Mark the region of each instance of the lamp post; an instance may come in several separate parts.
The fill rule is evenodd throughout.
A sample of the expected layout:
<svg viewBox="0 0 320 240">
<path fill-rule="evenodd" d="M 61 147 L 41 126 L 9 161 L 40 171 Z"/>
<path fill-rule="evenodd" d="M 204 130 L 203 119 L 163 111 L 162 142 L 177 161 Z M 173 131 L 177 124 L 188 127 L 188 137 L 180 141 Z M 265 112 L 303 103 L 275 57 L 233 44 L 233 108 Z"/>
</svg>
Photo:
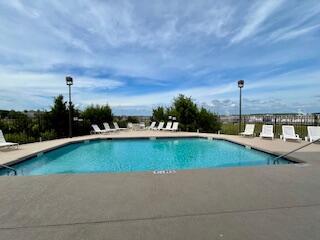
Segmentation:
<svg viewBox="0 0 320 240">
<path fill-rule="evenodd" d="M 69 76 L 67 76 L 66 79 L 66 85 L 68 85 L 69 89 L 69 137 L 72 138 L 72 120 L 71 105 L 72 105 L 71 98 L 71 85 L 73 85 L 73 78 Z"/>
<path fill-rule="evenodd" d="M 242 118 L 241 120 L 242 116 L 242 89 L 244 86 L 244 80 L 239 80 L 238 82 L 238 86 L 240 90 L 239 105 L 239 134 L 241 131 L 241 122 Z"/>
</svg>

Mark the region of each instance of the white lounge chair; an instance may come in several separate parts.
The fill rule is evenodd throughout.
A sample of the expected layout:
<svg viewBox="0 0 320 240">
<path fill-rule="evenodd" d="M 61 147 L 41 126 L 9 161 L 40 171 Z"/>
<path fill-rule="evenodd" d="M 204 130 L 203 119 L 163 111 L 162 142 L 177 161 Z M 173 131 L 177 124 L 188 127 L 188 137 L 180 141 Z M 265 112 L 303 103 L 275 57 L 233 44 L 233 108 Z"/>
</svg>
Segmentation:
<svg viewBox="0 0 320 240">
<path fill-rule="evenodd" d="M 160 122 L 157 128 L 155 129 L 158 130 L 162 130 L 164 127 L 164 122 Z"/>
<path fill-rule="evenodd" d="M 104 121 L 103 125 L 105 129 L 103 129 L 107 131 L 105 132 L 114 132 L 118 130 L 116 129 L 111 129 L 109 123 L 105 122 Z"/>
<path fill-rule="evenodd" d="M 307 127 L 308 133 L 308 138 L 310 142 L 320 139 L 320 126 L 309 126 Z"/>
<path fill-rule="evenodd" d="M 172 131 L 178 131 L 178 128 L 179 122 L 174 122 L 171 129 L 168 130 Z"/>
<path fill-rule="evenodd" d="M 142 130 L 146 129 L 146 127 L 145 122 L 140 122 L 139 125 L 139 129 Z"/>
<path fill-rule="evenodd" d="M 290 140 L 294 140 L 301 141 L 301 139 L 298 134 L 295 133 L 295 131 L 294 126 L 287 125 L 283 125 L 282 128 L 282 135 L 283 141 Z"/>
<path fill-rule="evenodd" d="M 126 130 L 129 128 L 120 128 L 117 122 L 113 122 L 113 124 L 116 130 Z"/>
<path fill-rule="evenodd" d="M 172 122 L 170 121 L 168 122 L 167 123 L 167 124 L 165 128 L 163 128 L 163 130 L 170 131 L 170 130 L 172 126 Z"/>
<path fill-rule="evenodd" d="M 148 128 L 149 130 L 153 130 L 155 128 L 156 122 L 152 122 L 150 126 Z"/>
<path fill-rule="evenodd" d="M 253 124 L 246 124 L 245 129 L 245 131 L 240 133 L 240 135 L 245 136 L 254 136 L 254 131 L 255 125 Z"/>
<path fill-rule="evenodd" d="M 262 128 L 262 132 L 260 134 L 260 138 L 269 138 L 274 139 L 273 126 L 274 125 L 263 125 Z"/>
<path fill-rule="evenodd" d="M 93 131 L 94 134 L 100 134 L 109 132 L 111 132 L 106 130 L 102 130 L 97 126 L 99 125 L 94 124 L 92 125 L 91 125 L 94 130 Z"/>
<path fill-rule="evenodd" d="M 0 130 L 0 148 L 5 147 L 9 147 L 7 148 L 15 146 L 16 148 L 17 146 L 17 150 L 19 145 L 18 143 L 7 142 L 4 137 L 2 130 Z"/>
</svg>

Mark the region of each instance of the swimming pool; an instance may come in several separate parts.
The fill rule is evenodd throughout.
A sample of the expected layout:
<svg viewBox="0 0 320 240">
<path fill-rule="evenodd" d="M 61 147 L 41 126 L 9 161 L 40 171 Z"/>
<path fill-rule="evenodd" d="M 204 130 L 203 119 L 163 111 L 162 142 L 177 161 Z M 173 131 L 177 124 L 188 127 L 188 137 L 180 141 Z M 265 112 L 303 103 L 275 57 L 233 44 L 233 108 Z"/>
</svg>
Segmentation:
<svg viewBox="0 0 320 240">
<path fill-rule="evenodd" d="M 42 154 L 12 166 L 18 171 L 18 175 L 39 175 L 62 174 L 87 173 L 96 173 L 107 172 L 111 173 L 128 172 L 172 170 L 179 170 L 209 168 L 236 167 L 251 166 L 274 164 L 271 160 L 274 156 L 257 150 L 249 149 L 237 144 L 222 140 L 212 140 L 201 138 L 175 138 L 173 139 L 131 139 L 95 140 L 84 142 L 71 144 Z M 276 164 L 288 164 L 289 160 L 281 159 Z M 8 172 L 2 169 L 0 175 L 6 175 Z"/>
</svg>

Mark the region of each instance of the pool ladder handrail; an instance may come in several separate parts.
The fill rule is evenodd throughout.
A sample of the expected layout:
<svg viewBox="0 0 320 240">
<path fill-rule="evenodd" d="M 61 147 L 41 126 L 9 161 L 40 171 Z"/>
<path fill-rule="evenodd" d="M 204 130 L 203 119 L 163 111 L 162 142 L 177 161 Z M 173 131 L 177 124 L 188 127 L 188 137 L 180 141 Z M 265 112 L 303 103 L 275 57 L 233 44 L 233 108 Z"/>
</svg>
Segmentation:
<svg viewBox="0 0 320 240">
<path fill-rule="evenodd" d="M 0 164 L 0 166 L 9 170 L 9 171 L 13 171 L 15 177 L 16 175 L 17 177 L 17 170 L 15 168 L 2 164 Z"/>
<path fill-rule="evenodd" d="M 317 142 L 320 142 L 320 138 L 318 139 L 317 139 L 313 141 L 308 143 L 308 144 L 301 146 L 300 147 L 290 151 L 289 152 L 278 156 L 270 160 L 273 160 L 275 164 L 275 161 L 277 161 L 281 158 L 285 157 L 295 152 L 308 146 Z"/>
</svg>

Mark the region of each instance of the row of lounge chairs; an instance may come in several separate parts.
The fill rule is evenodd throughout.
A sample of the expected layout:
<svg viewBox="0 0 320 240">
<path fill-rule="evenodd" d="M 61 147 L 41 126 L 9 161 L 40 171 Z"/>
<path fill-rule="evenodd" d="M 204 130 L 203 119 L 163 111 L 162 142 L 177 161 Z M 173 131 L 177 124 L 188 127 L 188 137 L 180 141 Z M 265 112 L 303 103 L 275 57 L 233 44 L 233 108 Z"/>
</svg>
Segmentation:
<svg viewBox="0 0 320 240">
<path fill-rule="evenodd" d="M 144 129 L 152 130 L 156 130 L 173 131 L 178 131 L 179 122 L 167 122 L 166 126 L 163 126 L 166 124 L 163 122 L 159 122 L 158 126 L 156 126 L 156 122 L 152 122 L 150 126 Z M 98 125 L 97 124 L 93 124 L 92 126 L 93 130 L 92 133 L 96 134 L 100 134 L 113 132 L 117 131 L 131 129 L 129 128 L 120 128 L 118 124 L 119 123 L 113 122 L 114 128 L 110 128 L 110 126 L 106 121 L 103 125 L 104 129 L 100 129 Z"/>
<path fill-rule="evenodd" d="M 173 131 L 178 131 L 179 122 L 173 122 L 169 121 L 169 123 L 168 121 L 165 128 L 164 126 L 165 122 L 159 122 L 158 126 L 156 126 L 156 122 L 152 122 L 150 126 L 147 128 L 150 130 L 156 130 Z"/>
<path fill-rule="evenodd" d="M 93 124 L 91 125 L 93 129 L 92 133 L 97 134 L 107 133 L 119 131 L 123 130 L 127 130 L 127 128 L 120 128 L 117 122 L 113 122 L 114 128 L 111 128 L 109 124 L 110 123 L 105 122 L 103 123 L 104 129 L 100 129 L 98 125 L 97 124 Z"/>
<path fill-rule="evenodd" d="M 282 135 L 279 136 L 284 140 L 282 141 L 292 140 L 301 141 L 301 139 L 299 135 L 295 133 L 295 131 L 294 126 L 288 125 L 283 125 L 282 128 Z M 311 142 L 320 139 L 320 127 L 318 126 L 308 126 L 307 129 L 308 133 L 308 137 L 306 137 L 305 141 L 309 140 Z M 263 138 L 269 138 L 274 139 L 273 125 L 263 125 L 262 128 L 262 132 L 260 133 L 260 137 Z M 245 131 L 240 133 L 240 135 L 245 136 L 254 136 L 254 131 L 255 125 L 253 124 L 246 124 Z"/>
</svg>

